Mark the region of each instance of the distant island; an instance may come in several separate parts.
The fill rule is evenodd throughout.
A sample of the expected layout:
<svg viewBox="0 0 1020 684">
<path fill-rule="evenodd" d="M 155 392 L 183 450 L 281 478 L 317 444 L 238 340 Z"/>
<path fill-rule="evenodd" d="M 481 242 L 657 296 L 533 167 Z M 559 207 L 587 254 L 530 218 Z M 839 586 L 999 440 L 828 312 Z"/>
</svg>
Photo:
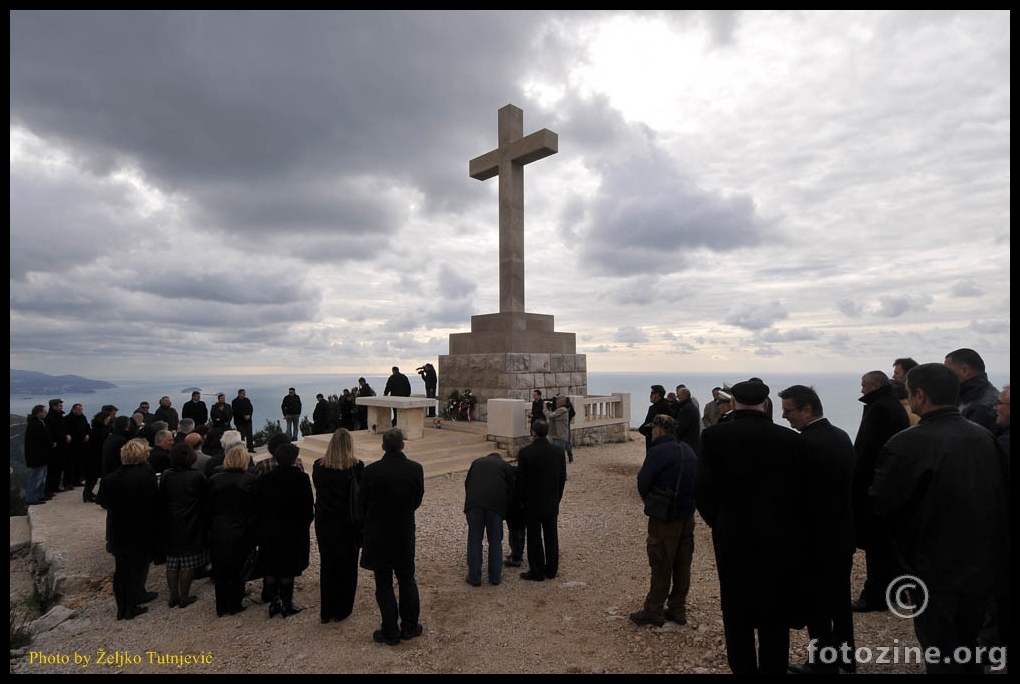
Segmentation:
<svg viewBox="0 0 1020 684">
<path fill-rule="evenodd" d="M 38 372 L 10 369 L 10 395 L 33 396 L 41 395 L 54 396 L 64 393 L 85 394 L 91 394 L 98 390 L 117 388 L 115 384 L 109 382 L 89 379 L 74 375 L 53 376 Z"/>
</svg>

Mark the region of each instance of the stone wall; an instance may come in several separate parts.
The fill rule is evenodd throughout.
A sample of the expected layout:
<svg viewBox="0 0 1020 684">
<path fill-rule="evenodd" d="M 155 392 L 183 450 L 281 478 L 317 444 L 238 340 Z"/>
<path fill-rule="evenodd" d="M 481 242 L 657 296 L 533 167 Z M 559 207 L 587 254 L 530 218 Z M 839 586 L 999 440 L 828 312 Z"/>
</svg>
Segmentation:
<svg viewBox="0 0 1020 684">
<path fill-rule="evenodd" d="M 487 415 L 485 405 L 489 399 L 504 398 L 530 401 L 533 389 L 540 389 L 546 399 L 558 394 L 587 395 L 586 355 L 581 354 L 505 352 L 491 353 L 440 355 L 438 370 L 439 385 L 437 393 L 442 410 L 453 391 L 471 390 L 478 400 L 473 419 L 486 420 Z"/>
</svg>

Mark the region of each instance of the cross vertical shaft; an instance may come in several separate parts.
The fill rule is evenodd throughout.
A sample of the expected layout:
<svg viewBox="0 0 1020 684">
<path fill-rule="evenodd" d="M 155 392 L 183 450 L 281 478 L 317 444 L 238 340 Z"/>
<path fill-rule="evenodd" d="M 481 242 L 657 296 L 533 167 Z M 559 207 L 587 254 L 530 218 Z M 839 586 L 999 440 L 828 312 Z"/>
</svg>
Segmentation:
<svg viewBox="0 0 1020 684">
<path fill-rule="evenodd" d="M 524 259 L 524 165 L 551 155 L 558 151 L 558 135 L 545 128 L 523 137 L 523 110 L 509 103 L 498 111 L 498 148 L 469 161 L 469 175 L 480 181 L 499 175 L 499 312 L 525 312 Z"/>
</svg>

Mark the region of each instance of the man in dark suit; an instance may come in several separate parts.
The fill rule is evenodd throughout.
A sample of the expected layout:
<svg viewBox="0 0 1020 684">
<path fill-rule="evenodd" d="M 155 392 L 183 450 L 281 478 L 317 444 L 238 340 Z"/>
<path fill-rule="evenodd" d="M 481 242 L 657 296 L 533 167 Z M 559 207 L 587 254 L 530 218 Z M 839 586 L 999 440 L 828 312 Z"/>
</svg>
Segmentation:
<svg viewBox="0 0 1020 684">
<path fill-rule="evenodd" d="M 401 373 L 398 366 L 393 366 L 391 370 L 391 376 L 388 378 L 384 388 L 384 396 L 396 396 L 407 397 L 411 396 L 411 387 L 409 379 L 405 374 Z M 397 409 L 392 409 L 392 425 L 395 426 L 397 421 L 396 413 Z"/>
<path fill-rule="evenodd" d="M 180 418 L 193 418 L 195 426 L 208 423 L 209 417 L 209 412 L 206 403 L 202 400 L 200 391 L 192 391 L 191 400 L 185 403 L 182 408 Z"/>
<path fill-rule="evenodd" d="M 518 474 L 523 501 L 527 531 L 526 540 L 529 570 L 521 574 L 522 579 L 537 581 L 554 578 L 558 574 L 559 558 L 558 533 L 558 514 L 567 476 L 565 450 L 548 441 L 549 424 L 542 418 L 531 425 L 532 443 L 522 448 L 518 456 Z"/>
<path fill-rule="evenodd" d="M 641 434 L 645 436 L 646 446 L 646 451 L 651 445 L 652 441 L 651 430 L 652 421 L 656 415 L 663 414 L 672 416 L 673 414 L 666 396 L 666 392 L 663 385 L 656 384 L 651 386 L 650 395 L 650 400 L 651 404 L 642 425 L 638 429 Z"/>
<path fill-rule="evenodd" d="M 794 385 L 778 393 L 782 403 L 782 414 L 794 429 L 801 433 L 808 449 L 808 486 L 811 500 L 809 505 L 813 526 L 809 531 L 813 552 L 809 558 L 810 598 L 807 625 L 810 640 L 818 647 L 810 650 L 808 663 L 790 665 L 790 671 L 801 674 L 836 674 L 840 668 L 851 673 L 856 670 L 853 618 L 848 599 L 851 592 L 851 573 L 855 548 L 851 492 L 854 473 L 855 452 L 848 434 L 830 423 L 823 415 L 822 404 L 815 390 L 803 385 Z M 837 650 L 824 653 L 838 653 L 840 658 L 833 662 L 828 657 L 818 658 L 822 648 Z"/>
<path fill-rule="evenodd" d="M 424 477 L 422 465 L 410 459 L 403 453 L 404 439 L 401 429 L 392 428 L 382 436 L 383 458 L 366 466 L 360 485 L 358 501 L 363 513 L 364 535 L 360 566 L 374 573 L 377 603 L 381 614 L 381 628 L 373 633 L 374 642 L 394 645 L 422 634 L 423 628 L 419 621 L 420 601 L 415 575 L 415 512 L 421 505 L 424 492 Z M 399 603 L 393 588 L 394 575 L 399 589 Z"/>
<path fill-rule="evenodd" d="M 695 485 L 695 506 L 712 531 L 728 662 L 734 674 L 785 674 L 788 668 L 789 628 L 804 628 L 804 564 L 807 499 L 806 474 L 807 450 L 800 434 L 772 422 L 765 411 L 769 388 L 761 382 L 744 381 L 730 388 L 736 406 L 729 421 L 707 428 L 702 434 Z"/>
<path fill-rule="evenodd" d="M 231 413 L 237 430 L 245 441 L 249 453 L 254 452 L 253 429 L 253 405 L 250 399 L 247 397 L 245 389 L 238 389 L 237 396 L 231 401 Z"/>
<path fill-rule="evenodd" d="M 856 455 L 853 498 L 856 546 L 865 551 L 866 578 L 858 599 L 851 603 L 853 612 L 883 611 L 887 609 L 885 595 L 887 587 L 900 572 L 888 530 L 880 523 L 873 510 L 868 491 L 873 481 L 878 463 L 878 454 L 889 438 L 911 425 L 906 411 L 895 396 L 890 379 L 883 371 L 876 370 L 863 374 L 861 381 L 861 402 L 865 404 L 860 425 L 854 443 Z"/>
</svg>

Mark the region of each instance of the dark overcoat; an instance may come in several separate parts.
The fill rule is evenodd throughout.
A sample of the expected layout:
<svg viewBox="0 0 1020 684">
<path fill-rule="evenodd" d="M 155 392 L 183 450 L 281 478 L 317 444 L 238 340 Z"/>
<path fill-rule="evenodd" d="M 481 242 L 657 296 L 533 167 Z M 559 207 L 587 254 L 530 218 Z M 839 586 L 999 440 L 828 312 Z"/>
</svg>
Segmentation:
<svg viewBox="0 0 1020 684">
<path fill-rule="evenodd" d="M 522 448 L 518 455 L 518 469 L 517 474 L 520 479 L 520 489 L 523 500 L 526 520 L 531 521 L 543 520 L 557 516 L 567 477 L 565 452 L 562 448 L 552 443 L 545 437 L 536 437 L 530 444 Z"/>
<path fill-rule="evenodd" d="M 806 522 L 811 516 L 805 482 L 807 454 L 803 438 L 792 430 L 775 424 L 761 411 L 743 409 L 734 411 L 732 419 L 703 430 L 695 484 L 695 503 L 699 513 L 712 530 L 724 620 L 731 627 L 762 627 L 784 622 L 792 628 L 805 625 L 804 586 L 806 539 Z"/>
<path fill-rule="evenodd" d="M 148 553 L 159 545 L 160 505 L 156 473 L 147 462 L 137 464 L 123 465 L 101 479 L 98 499 L 107 512 L 107 550 L 114 554 L 129 554 Z"/>
<path fill-rule="evenodd" d="M 314 517 L 314 499 L 309 476 L 296 466 L 279 466 L 258 478 L 259 563 L 267 575 L 278 577 L 297 577 L 309 566 L 310 550 L 310 527 Z"/>
<path fill-rule="evenodd" d="M 868 492 L 874 478 L 879 453 L 886 442 L 894 435 L 910 426 L 909 418 L 903 406 L 895 396 L 891 385 L 886 385 L 861 396 L 858 400 L 865 404 L 860 425 L 854 443 L 856 455 L 855 472 L 853 483 L 853 500 L 856 541 L 857 548 L 868 549 L 876 540 L 876 535 L 881 534 L 881 526 L 873 511 Z"/>
<path fill-rule="evenodd" d="M 180 556 L 197 554 L 207 549 L 209 528 L 208 513 L 208 500 L 210 484 L 204 473 L 190 468 L 183 469 L 172 468 L 163 472 L 159 480 L 162 512 L 163 550 L 167 555 Z"/>
<path fill-rule="evenodd" d="M 253 473 L 239 469 L 228 469 L 210 476 L 209 507 L 210 531 L 210 559 L 214 569 L 219 565 L 223 567 L 239 566 L 252 548 L 256 545 L 257 479 Z"/>
<path fill-rule="evenodd" d="M 410 566 L 414 562 L 416 530 L 415 511 L 420 507 L 424 492 L 424 477 L 422 465 L 408 458 L 402 451 L 386 452 L 380 460 L 366 466 L 359 493 L 359 502 L 363 512 L 364 526 L 364 542 L 360 564 L 364 568 L 371 570 Z"/>
</svg>

